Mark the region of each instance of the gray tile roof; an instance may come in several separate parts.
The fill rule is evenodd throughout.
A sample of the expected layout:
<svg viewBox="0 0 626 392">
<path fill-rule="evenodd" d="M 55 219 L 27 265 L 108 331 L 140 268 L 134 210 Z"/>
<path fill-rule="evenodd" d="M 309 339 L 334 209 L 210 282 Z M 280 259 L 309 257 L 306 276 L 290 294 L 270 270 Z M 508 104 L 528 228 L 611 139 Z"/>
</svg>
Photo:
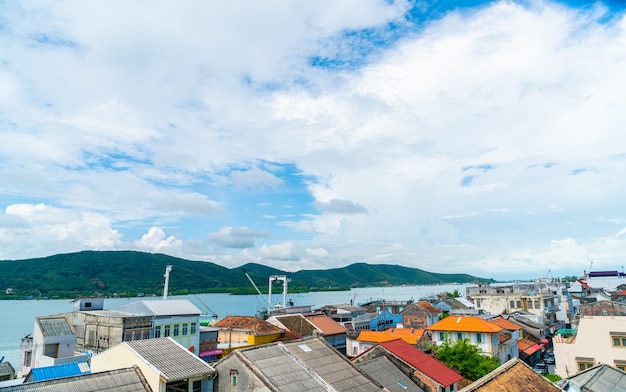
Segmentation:
<svg viewBox="0 0 626 392">
<path fill-rule="evenodd" d="M 38 392 L 57 392 L 61 391 L 72 392 L 88 392 L 105 391 L 128 392 L 152 392 L 152 391 L 138 367 L 128 368 L 58 379 L 39 382 L 20 384 L 2 388 L 2 392 L 15 392 L 19 391 Z"/>
<path fill-rule="evenodd" d="M 113 311 L 123 312 L 139 316 L 160 316 L 183 315 L 200 315 L 202 312 L 194 305 L 189 301 L 185 299 L 170 299 L 166 300 L 144 300 L 138 301 L 118 307 Z"/>
<path fill-rule="evenodd" d="M 384 388 L 368 377 L 322 339 L 316 338 L 310 338 L 290 342 L 273 344 L 238 350 L 234 354 L 245 357 L 247 363 L 263 375 L 273 387 L 282 392 L 317 391 L 332 390 L 350 392 L 357 392 L 380 391 Z"/>
<path fill-rule="evenodd" d="M 323 381 L 317 378 L 303 366 L 289 357 L 288 353 L 283 350 L 277 345 L 270 345 L 263 348 L 241 351 L 245 358 L 253 363 L 255 368 L 265 376 L 275 388 L 282 392 L 296 392 L 301 391 L 324 392 L 327 390 L 323 386 Z"/>
<path fill-rule="evenodd" d="M 161 338 L 129 341 L 121 343 L 126 345 L 145 361 L 160 371 L 165 378 L 169 381 L 178 380 L 191 377 L 207 375 L 214 375 L 215 369 L 201 359 L 169 337 L 166 338 Z"/>
<path fill-rule="evenodd" d="M 70 335 L 74 333 L 67 320 L 65 317 L 52 317 L 46 316 L 48 317 L 38 317 L 37 320 L 40 326 L 44 336 L 59 336 Z"/>
<path fill-rule="evenodd" d="M 391 392 L 425 392 L 417 385 L 388 359 L 384 356 L 381 356 L 368 361 L 357 364 L 357 366 L 372 378 L 377 381 Z"/>
<path fill-rule="evenodd" d="M 626 373 L 620 370 L 604 364 L 600 364 L 595 366 L 566 379 L 572 391 L 574 385 L 578 387 L 577 390 L 596 392 L 622 392 L 626 391 Z"/>
<path fill-rule="evenodd" d="M 13 375 L 15 372 L 15 370 L 10 362 L 6 361 L 8 362 L 1 362 L 0 365 L 0 375 L 4 375 L 9 374 Z"/>
</svg>

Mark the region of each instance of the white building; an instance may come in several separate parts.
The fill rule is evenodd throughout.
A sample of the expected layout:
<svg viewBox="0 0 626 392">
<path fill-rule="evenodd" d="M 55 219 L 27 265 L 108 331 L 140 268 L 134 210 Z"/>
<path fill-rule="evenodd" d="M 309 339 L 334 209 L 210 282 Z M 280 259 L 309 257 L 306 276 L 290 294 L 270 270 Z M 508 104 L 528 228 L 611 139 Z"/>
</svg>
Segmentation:
<svg viewBox="0 0 626 392">
<path fill-rule="evenodd" d="M 76 337 L 75 332 L 68 319 L 62 316 L 47 316 L 43 317 L 36 317 L 34 327 L 33 334 L 29 335 L 22 339 L 20 357 L 17 377 L 24 377 L 33 368 L 52 366 L 76 362 L 86 361 L 89 356 L 85 353 L 79 353 L 75 351 L 76 347 Z"/>
<path fill-rule="evenodd" d="M 169 299 L 167 300 L 144 300 L 135 302 L 118 307 L 114 311 L 130 314 L 136 317 L 150 317 L 152 321 L 152 338 L 169 337 L 197 355 L 199 354 L 199 319 L 202 312 L 189 301 L 185 299 Z"/>
<path fill-rule="evenodd" d="M 569 377 L 600 363 L 607 364 L 626 371 L 626 304 L 606 301 L 601 302 L 581 304 L 580 309 L 580 318 L 575 335 L 571 336 L 556 335 L 553 340 L 556 368 L 556 373 L 563 378 Z"/>
<path fill-rule="evenodd" d="M 567 318 L 564 313 L 557 317 L 557 313 L 561 311 L 559 304 L 563 302 L 565 285 L 566 284 L 545 282 L 544 281 L 531 283 L 521 283 L 502 285 L 491 285 L 487 283 L 483 283 L 476 286 L 468 286 L 466 289 L 466 295 L 473 300 L 476 308 L 495 315 L 504 314 L 514 314 L 522 311 L 541 316 L 546 324 L 556 324 L 559 319 L 563 320 Z"/>
</svg>

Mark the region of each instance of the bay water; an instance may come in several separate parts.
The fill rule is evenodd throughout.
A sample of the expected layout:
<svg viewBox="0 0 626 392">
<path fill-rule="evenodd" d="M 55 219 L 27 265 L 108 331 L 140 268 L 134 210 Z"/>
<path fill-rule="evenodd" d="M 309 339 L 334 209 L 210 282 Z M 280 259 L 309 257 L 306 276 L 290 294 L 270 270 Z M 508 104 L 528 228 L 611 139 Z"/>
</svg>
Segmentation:
<svg viewBox="0 0 626 392">
<path fill-rule="evenodd" d="M 5 357 L 3 361 L 9 361 L 17 371 L 20 349 L 21 338 L 33 332 L 35 317 L 51 315 L 73 311 L 73 303 L 69 300 L 1 300 L 0 305 L 0 358 Z M 357 288 L 346 291 L 313 292 L 300 294 L 290 293 L 287 298 L 298 306 L 311 306 L 315 310 L 325 305 L 342 304 L 358 304 L 381 299 L 388 301 L 415 301 L 444 292 L 453 292 L 457 290 L 464 297 L 466 284 L 451 284 L 445 285 L 405 286 Z M 210 316 L 216 315 L 220 319 L 229 315 L 252 316 L 256 314 L 258 308 L 266 306 L 267 295 L 262 297 L 257 295 L 202 294 L 181 296 L 171 296 L 167 298 L 188 299 L 204 313 Z M 141 298 L 106 298 L 104 302 L 104 308 L 109 310 L 131 302 L 146 300 L 161 299 L 161 297 L 143 297 Z M 277 303 L 282 302 L 282 292 L 272 296 L 271 303 Z"/>
</svg>

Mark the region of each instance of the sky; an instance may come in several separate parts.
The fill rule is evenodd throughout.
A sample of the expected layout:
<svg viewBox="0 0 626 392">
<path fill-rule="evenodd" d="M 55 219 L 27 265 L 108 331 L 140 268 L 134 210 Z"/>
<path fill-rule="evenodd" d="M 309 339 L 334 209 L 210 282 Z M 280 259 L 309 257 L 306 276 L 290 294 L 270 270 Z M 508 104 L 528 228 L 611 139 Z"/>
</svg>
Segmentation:
<svg viewBox="0 0 626 392">
<path fill-rule="evenodd" d="M 174 1 L 0 1 L 0 260 L 19 260 L 87 250 L 134 250 L 212 262 L 232 269 L 252 261 L 287 271 L 338 268 L 357 262 L 400 265 L 441 273 L 464 273 L 497 279 L 582 275 L 584 270 L 623 270 L 626 255 L 626 1 L 396 1 L 392 0 Z"/>
</svg>

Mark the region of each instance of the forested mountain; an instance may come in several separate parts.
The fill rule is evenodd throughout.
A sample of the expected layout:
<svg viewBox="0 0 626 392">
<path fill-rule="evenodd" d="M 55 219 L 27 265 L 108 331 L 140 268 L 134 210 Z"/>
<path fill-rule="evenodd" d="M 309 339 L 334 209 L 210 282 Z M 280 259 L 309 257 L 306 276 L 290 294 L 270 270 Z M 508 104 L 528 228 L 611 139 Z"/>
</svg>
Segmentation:
<svg viewBox="0 0 626 392">
<path fill-rule="evenodd" d="M 53 298 L 58 297 L 67 298 L 97 294 L 127 296 L 162 294 L 166 265 L 173 265 L 169 283 L 169 293 L 173 295 L 195 293 L 224 292 L 236 294 L 253 293 L 254 289 L 242 269 L 246 270 L 260 290 L 266 292 L 270 275 L 285 275 L 291 279 L 289 286 L 290 291 L 335 290 L 369 286 L 412 285 L 447 283 L 465 283 L 484 279 L 465 274 L 441 274 L 395 265 L 373 265 L 362 263 L 353 264 L 346 267 L 326 270 L 304 270 L 291 273 L 258 264 L 247 264 L 241 267 L 229 269 L 210 262 L 194 261 L 164 255 L 130 251 L 85 251 L 33 259 L 0 261 L 0 298 L 23 298 L 28 296 Z M 14 294 L 4 295 L 7 288 L 12 288 Z"/>
</svg>

